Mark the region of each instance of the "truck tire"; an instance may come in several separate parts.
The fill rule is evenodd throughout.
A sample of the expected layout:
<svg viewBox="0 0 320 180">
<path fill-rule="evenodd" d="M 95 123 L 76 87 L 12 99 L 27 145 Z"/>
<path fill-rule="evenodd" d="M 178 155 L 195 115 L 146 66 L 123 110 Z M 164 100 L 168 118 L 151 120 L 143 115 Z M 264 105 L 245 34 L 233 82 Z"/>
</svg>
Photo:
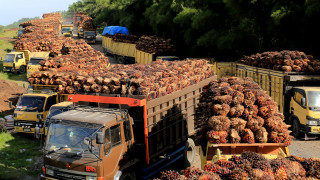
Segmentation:
<svg viewBox="0 0 320 180">
<path fill-rule="evenodd" d="M 190 138 L 189 137 L 185 145 L 184 154 L 184 162 L 186 166 L 191 166 L 193 163 L 195 159 L 196 148 L 195 145 L 194 141 Z"/>
<path fill-rule="evenodd" d="M 22 74 L 26 72 L 26 67 L 24 66 L 20 66 L 19 71 L 20 74 Z"/>
<path fill-rule="evenodd" d="M 135 174 L 133 172 L 129 172 L 127 173 L 123 173 L 125 174 L 121 175 L 120 180 L 135 180 L 136 178 L 135 179 Z"/>
<path fill-rule="evenodd" d="M 295 138 L 299 139 L 301 136 L 301 132 L 300 131 L 301 127 L 300 129 L 300 124 L 298 120 L 296 119 L 294 119 L 292 123 L 292 132 Z"/>
<path fill-rule="evenodd" d="M 119 55 L 117 59 L 120 64 L 125 64 L 125 62 L 126 62 L 124 57 L 120 56 Z"/>
</svg>

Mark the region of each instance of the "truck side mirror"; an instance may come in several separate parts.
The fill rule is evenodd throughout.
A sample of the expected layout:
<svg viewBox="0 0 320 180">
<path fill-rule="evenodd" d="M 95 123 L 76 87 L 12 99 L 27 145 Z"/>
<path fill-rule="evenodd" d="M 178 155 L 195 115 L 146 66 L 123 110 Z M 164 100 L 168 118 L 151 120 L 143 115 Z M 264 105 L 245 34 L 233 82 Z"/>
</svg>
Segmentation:
<svg viewBox="0 0 320 180">
<path fill-rule="evenodd" d="M 306 99 L 305 98 L 301 98 L 301 102 L 302 106 L 306 106 Z"/>
<path fill-rule="evenodd" d="M 39 121 L 42 121 L 43 117 L 43 115 L 42 114 L 38 114 L 37 117 Z"/>
<path fill-rule="evenodd" d="M 12 101 L 9 101 L 9 106 L 12 110 L 13 106 Z"/>
<path fill-rule="evenodd" d="M 104 144 L 105 142 L 105 134 L 102 132 L 97 132 L 96 137 L 96 143 L 99 144 Z"/>
</svg>

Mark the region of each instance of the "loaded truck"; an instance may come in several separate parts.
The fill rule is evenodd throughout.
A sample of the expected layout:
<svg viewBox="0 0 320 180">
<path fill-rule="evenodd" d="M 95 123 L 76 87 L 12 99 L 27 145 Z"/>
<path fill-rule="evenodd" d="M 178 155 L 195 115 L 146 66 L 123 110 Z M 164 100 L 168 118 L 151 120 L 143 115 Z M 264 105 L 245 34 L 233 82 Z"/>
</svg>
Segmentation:
<svg viewBox="0 0 320 180">
<path fill-rule="evenodd" d="M 73 35 L 73 24 L 71 23 L 63 23 L 61 26 L 61 31 L 62 35 L 66 37 L 69 36 L 67 37 L 72 37 Z"/>
<path fill-rule="evenodd" d="M 129 32 L 127 28 L 118 26 L 106 26 L 102 34 L 103 35 L 102 44 L 104 52 L 107 55 L 111 55 L 117 61 L 122 64 L 129 63 L 145 64 L 149 64 L 157 59 L 167 60 L 170 61 L 175 60 L 179 60 L 179 57 L 173 56 L 157 56 L 157 54 L 153 53 L 149 53 L 137 50 L 136 48 L 136 44 L 132 43 L 119 42 L 112 40 L 111 36 L 116 34 L 122 34 L 129 35 Z M 108 35 L 112 35 L 110 36 L 106 36 Z"/>
<path fill-rule="evenodd" d="M 32 88 L 28 89 L 26 93 L 25 93 L 19 98 L 18 102 L 14 111 L 14 131 L 22 133 L 35 133 L 35 127 L 43 128 L 44 122 L 50 108 L 53 105 L 67 100 L 67 96 L 58 93 L 53 91 L 57 86 L 33 85 Z M 43 133 L 42 129 L 40 129 L 40 133 Z"/>
<path fill-rule="evenodd" d="M 316 138 L 320 133 L 320 115 L 319 111 L 320 107 L 320 89 L 319 83 L 320 77 L 320 73 L 314 72 L 289 72 L 277 71 L 269 69 L 250 66 L 233 62 L 216 62 L 216 68 L 222 67 L 217 72 L 219 77 L 226 76 L 235 75 L 242 78 L 247 77 L 252 77 L 254 81 L 258 83 L 268 94 L 273 99 L 277 102 L 279 111 L 283 113 L 285 116 L 287 124 L 291 125 L 293 135 L 297 138 L 306 138 L 304 139 Z"/>
<path fill-rule="evenodd" d="M 6 54 L 3 60 L 3 71 L 5 72 L 24 73 L 26 72 L 28 63 L 32 60 L 37 59 L 47 59 L 49 56 L 49 52 L 36 52 L 30 53 L 30 51 L 26 50 L 16 50 L 15 52 L 11 52 Z"/>
<path fill-rule="evenodd" d="M 39 71 L 40 65 L 40 61 L 44 60 L 49 58 L 49 54 L 51 53 L 48 52 L 35 52 L 34 57 L 31 57 L 29 62 L 27 66 L 27 78 L 29 78 L 32 73 L 36 71 Z"/>
<path fill-rule="evenodd" d="M 85 41 L 86 42 L 90 44 L 92 44 L 96 43 L 96 31 L 92 31 L 84 30 L 83 33 L 83 37 Z"/>
<path fill-rule="evenodd" d="M 83 38 L 84 36 L 84 31 L 82 27 L 78 26 L 78 38 Z"/>
<path fill-rule="evenodd" d="M 81 107 L 76 106 L 72 109 L 51 117 L 49 124 L 49 128 L 45 144 L 43 173 L 41 175 L 41 179 L 150 179 L 160 171 L 177 161 L 184 162 L 189 165 L 193 162 L 195 154 L 195 146 L 192 138 L 196 131 L 194 127 L 194 112 L 203 86 L 217 78 L 211 77 L 198 83 L 162 97 L 148 101 L 145 96 L 140 95 L 135 95 L 123 97 L 117 95 L 101 96 L 76 94 L 68 96 L 68 100 Z"/>
</svg>

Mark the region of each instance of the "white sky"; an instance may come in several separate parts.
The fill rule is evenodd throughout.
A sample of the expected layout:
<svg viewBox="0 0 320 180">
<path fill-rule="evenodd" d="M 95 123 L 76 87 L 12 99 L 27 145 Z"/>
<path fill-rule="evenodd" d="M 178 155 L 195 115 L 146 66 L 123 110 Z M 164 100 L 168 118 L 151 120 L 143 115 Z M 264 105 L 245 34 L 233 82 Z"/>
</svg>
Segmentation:
<svg viewBox="0 0 320 180">
<path fill-rule="evenodd" d="M 6 26 L 22 18 L 32 18 L 38 16 L 42 19 L 42 14 L 57 11 L 63 10 L 67 10 L 69 6 L 73 3 L 79 1 L 77 0 L 0 0 L 0 25 Z"/>
</svg>

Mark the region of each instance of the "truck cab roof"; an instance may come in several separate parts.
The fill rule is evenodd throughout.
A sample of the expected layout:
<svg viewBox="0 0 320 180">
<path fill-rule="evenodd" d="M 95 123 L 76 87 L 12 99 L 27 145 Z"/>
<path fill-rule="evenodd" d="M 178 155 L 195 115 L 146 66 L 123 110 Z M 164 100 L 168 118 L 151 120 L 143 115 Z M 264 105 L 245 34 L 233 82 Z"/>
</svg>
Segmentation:
<svg viewBox="0 0 320 180">
<path fill-rule="evenodd" d="M 128 117 L 127 115 L 128 115 L 127 111 L 119 109 L 115 109 L 109 108 L 108 109 L 104 108 L 95 108 L 88 106 L 84 107 L 78 107 L 73 110 L 67 111 L 52 117 L 51 120 L 64 120 L 77 122 L 98 124 L 106 126 L 114 124 Z"/>
</svg>

